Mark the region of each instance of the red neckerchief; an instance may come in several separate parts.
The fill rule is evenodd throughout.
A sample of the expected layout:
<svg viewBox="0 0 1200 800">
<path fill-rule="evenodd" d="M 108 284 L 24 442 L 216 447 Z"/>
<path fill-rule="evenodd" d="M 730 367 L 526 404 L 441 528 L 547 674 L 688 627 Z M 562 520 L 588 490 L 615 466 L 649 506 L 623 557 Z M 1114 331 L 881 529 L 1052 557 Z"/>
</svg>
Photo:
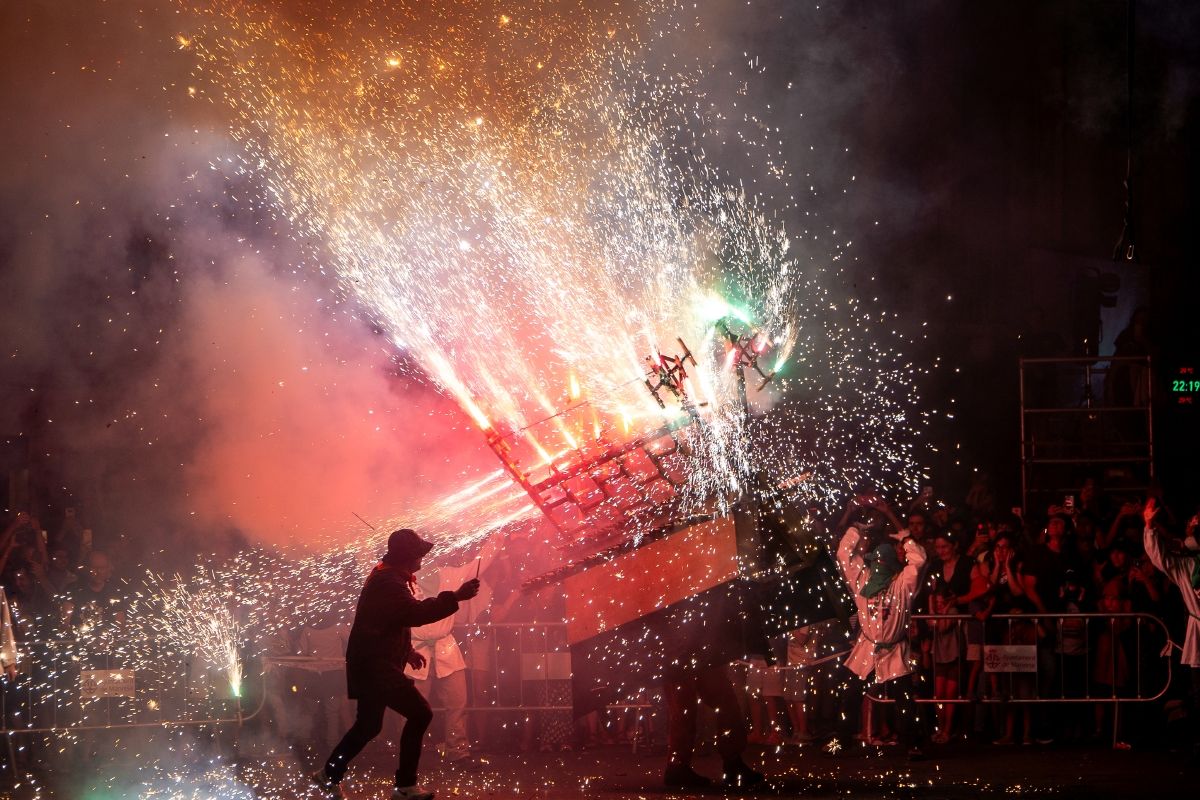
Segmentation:
<svg viewBox="0 0 1200 800">
<path fill-rule="evenodd" d="M 415 573 L 410 573 L 396 566 L 387 563 L 385 559 L 379 562 L 379 567 L 396 571 L 400 576 L 404 578 L 409 587 L 411 592 L 415 595 L 417 586 L 416 584 Z"/>
</svg>

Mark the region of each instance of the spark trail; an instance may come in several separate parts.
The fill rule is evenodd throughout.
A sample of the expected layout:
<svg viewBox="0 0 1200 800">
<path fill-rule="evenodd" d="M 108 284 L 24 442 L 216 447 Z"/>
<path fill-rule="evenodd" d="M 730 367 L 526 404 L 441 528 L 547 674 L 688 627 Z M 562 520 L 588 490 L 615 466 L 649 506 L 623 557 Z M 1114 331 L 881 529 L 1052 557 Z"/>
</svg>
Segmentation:
<svg viewBox="0 0 1200 800">
<path fill-rule="evenodd" d="M 716 122 L 695 88 L 700 73 L 690 65 L 650 65 L 646 45 L 680 28 L 682 10 L 669 2 L 621 2 L 601 11 L 573 2 L 340 4 L 213 1 L 190 10 L 194 23 L 177 41 L 196 54 L 198 94 L 229 110 L 232 134 L 246 155 L 231 167 L 257 175 L 276 211 L 302 236 L 317 242 L 316 257 L 335 273 L 343 294 L 457 401 L 478 427 L 533 450 L 543 463 L 590 440 L 631 435 L 661 426 L 664 414 L 644 389 L 645 358 L 687 341 L 699 360 L 691 388 L 708 423 L 702 445 L 690 458 L 686 496 L 694 500 L 736 492 L 755 468 L 814 475 L 802 491 L 826 500 L 861 480 L 911 489 L 918 479 L 912 444 L 922 426 L 910 370 L 890 348 L 877 342 L 866 316 L 830 295 L 837 257 L 798 250 L 773 211 L 708 160 L 702 139 Z M 770 342 L 783 396 L 763 435 L 750 436 L 716 325 L 723 318 L 742 318 Z M 580 396 L 593 412 L 583 421 L 553 415 Z"/>
</svg>

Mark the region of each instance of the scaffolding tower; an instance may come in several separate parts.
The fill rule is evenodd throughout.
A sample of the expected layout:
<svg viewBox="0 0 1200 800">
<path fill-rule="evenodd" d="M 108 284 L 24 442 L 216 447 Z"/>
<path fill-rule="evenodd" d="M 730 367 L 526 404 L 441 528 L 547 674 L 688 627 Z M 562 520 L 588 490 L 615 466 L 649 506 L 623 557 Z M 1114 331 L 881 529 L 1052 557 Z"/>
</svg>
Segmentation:
<svg viewBox="0 0 1200 800">
<path fill-rule="evenodd" d="M 1020 388 L 1023 504 L 1027 511 L 1043 509 L 1076 494 L 1086 477 L 1094 478 L 1099 491 L 1117 495 L 1143 495 L 1154 478 L 1154 459 L 1151 364 L 1150 356 L 1112 357 L 1024 358 L 1019 360 Z"/>
</svg>

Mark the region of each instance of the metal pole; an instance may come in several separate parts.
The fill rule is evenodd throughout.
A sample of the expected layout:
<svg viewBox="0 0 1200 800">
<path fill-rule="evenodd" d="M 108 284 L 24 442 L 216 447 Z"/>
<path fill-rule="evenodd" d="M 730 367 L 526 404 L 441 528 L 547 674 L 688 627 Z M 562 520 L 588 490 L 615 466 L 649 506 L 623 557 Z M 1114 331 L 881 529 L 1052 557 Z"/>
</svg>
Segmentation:
<svg viewBox="0 0 1200 800">
<path fill-rule="evenodd" d="M 1019 390 L 1020 423 L 1021 473 L 1021 487 L 1022 509 L 1023 513 L 1029 506 L 1028 499 L 1028 478 L 1026 430 L 1025 373 L 1025 364 L 1024 359 L 1019 359 L 1018 366 Z"/>
</svg>

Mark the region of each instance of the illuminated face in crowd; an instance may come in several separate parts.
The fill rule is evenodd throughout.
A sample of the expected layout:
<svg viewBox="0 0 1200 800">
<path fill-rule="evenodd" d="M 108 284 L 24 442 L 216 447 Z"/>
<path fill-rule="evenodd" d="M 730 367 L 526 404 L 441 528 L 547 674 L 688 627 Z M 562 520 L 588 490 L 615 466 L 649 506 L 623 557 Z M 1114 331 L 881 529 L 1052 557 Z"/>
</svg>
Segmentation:
<svg viewBox="0 0 1200 800">
<path fill-rule="evenodd" d="M 926 521 L 924 515 L 920 514 L 912 514 L 908 519 L 908 529 L 911 535 L 914 539 L 921 540 L 924 538 L 926 531 Z"/>
<path fill-rule="evenodd" d="M 1109 560 L 1112 566 L 1120 570 L 1124 569 L 1128 563 L 1128 553 L 1120 547 L 1113 547 L 1109 553 Z"/>
<path fill-rule="evenodd" d="M 1123 601 L 1119 584 L 1115 581 L 1111 581 L 1105 585 L 1099 603 L 1099 610 L 1103 613 L 1117 613 L 1122 611 Z"/>
<path fill-rule="evenodd" d="M 1046 536 L 1047 542 L 1060 542 L 1066 534 L 1066 521 L 1060 517 L 1052 517 L 1048 522 L 1046 529 Z"/>
<path fill-rule="evenodd" d="M 1002 564 L 1012 556 L 1013 552 L 1011 540 L 1006 535 L 996 540 L 994 546 L 994 555 L 997 562 Z"/>
<path fill-rule="evenodd" d="M 88 569 L 90 574 L 95 582 L 102 584 L 107 582 L 112 574 L 112 568 L 108 558 L 104 553 L 94 552 L 89 556 Z"/>
<path fill-rule="evenodd" d="M 1089 508 L 1095 498 L 1096 488 L 1094 479 L 1088 478 L 1084 482 L 1079 491 L 1079 504 L 1085 508 Z"/>
<path fill-rule="evenodd" d="M 956 547 L 946 536 L 940 536 L 935 539 L 934 545 L 934 549 L 938 559 L 944 562 L 952 560 L 956 553 Z"/>
</svg>

